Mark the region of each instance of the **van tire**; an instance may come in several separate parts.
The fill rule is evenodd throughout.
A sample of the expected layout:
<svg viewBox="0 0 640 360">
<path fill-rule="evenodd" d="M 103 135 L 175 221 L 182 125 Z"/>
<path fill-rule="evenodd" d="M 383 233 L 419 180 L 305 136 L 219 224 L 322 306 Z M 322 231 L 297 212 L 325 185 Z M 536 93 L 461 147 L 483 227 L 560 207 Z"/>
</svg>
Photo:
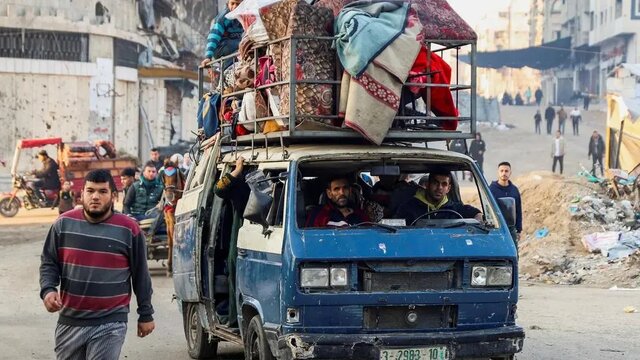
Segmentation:
<svg viewBox="0 0 640 360">
<path fill-rule="evenodd" d="M 183 303 L 183 326 L 187 344 L 187 348 L 189 356 L 194 359 L 215 359 L 217 354 L 218 341 L 216 340 L 210 342 L 208 333 L 205 330 L 200 322 L 197 311 L 198 307 L 198 303 Z"/>
<path fill-rule="evenodd" d="M 244 341 L 244 346 L 245 360 L 273 360 L 274 358 L 272 354 L 263 328 L 261 319 L 259 315 L 255 315 L 251 319 L 247 328 Z"/>
</svg>

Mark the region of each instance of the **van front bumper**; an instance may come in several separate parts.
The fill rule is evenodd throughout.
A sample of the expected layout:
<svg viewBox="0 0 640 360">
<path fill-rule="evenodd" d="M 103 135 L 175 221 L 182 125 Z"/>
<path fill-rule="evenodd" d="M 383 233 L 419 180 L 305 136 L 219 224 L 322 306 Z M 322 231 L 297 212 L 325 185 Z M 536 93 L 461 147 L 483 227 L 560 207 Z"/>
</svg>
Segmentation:
<svg viewBox="0 0 640 360">
<path fill-rule="evenodd" d="M 525 335 L 523 329 L 517 325 L 498 328 L 466 331 L 429 333 L 395 333 L 373 334 L 320 334 L 296 333 L 277 336 L 278 353 L 282 359 L 380 359 L 380 349 L 395 348 L 413 348 L 440 345 L 447 345 L 452 359 L 471 357 L 509 356 L 522 350 Z M 267 337 L 273 339 L 276 335 L 267 331 Z"/>
</svg>

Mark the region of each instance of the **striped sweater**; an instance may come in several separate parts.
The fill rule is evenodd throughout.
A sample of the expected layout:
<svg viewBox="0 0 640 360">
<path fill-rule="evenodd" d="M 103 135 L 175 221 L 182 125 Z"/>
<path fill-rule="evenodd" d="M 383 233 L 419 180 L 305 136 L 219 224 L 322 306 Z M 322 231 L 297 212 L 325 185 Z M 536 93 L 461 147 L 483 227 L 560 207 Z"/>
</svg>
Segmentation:
<svg viewBox="0 0 640 360">
<path fill-rule="evenodd" d="M 146 246 L 144 237 L 137 223 L 123 214 L 115 213 L 108 219 L 100 223 L 91 223 L 85 220 L 83 209 L 75 209 L 61 215 L 50 229 L 43 248 L 40 270 L 40 296 L 43 300 L 47 293 L 54 291 L 60 286 L 62 309 L 60 310 L 59 323 L 74 326 L 91 326 L 113 322 L 127 322 L 132 286 L 136 295 L 138 306 L 139 322 L 148 322 L 153 320 L 153 309 L 151 303 L 152 287 L 146 260 Z"/>
<path fill-rule="evenodd" d="M 213 60 L 215 51 L 225 37 L 232 36 L 239 39 L 243 32 L 243 29 L 239 21 L 228 19 L 224 16 L 230 12 L 229 8 L 225 6 L 224 10 L 215 18 L 211 27 L 210 32 L 207 38 L 207 44 L 205 52 L 205 57 Z M 228 55 L 230 54 L 223 54 Z"/>
</svg>

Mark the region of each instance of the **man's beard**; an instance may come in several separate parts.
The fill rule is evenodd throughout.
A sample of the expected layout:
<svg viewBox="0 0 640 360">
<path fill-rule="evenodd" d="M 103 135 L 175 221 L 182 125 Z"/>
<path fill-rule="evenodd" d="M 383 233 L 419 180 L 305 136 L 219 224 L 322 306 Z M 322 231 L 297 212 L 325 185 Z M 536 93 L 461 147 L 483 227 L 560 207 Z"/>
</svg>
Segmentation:
<svg viewBox="0 0 640 360">
<path fill-rule="evenodd" d="M 113 205 L 113 203 L 107 203 L 103 208 L 96 210 L 90 210 L 90 208 L 89 207 L 85 205 L 83 206 L 86 216 L 94 220 L 98 220 L 105 216 L 106 214 L 110 212 Z"/>
</svg>

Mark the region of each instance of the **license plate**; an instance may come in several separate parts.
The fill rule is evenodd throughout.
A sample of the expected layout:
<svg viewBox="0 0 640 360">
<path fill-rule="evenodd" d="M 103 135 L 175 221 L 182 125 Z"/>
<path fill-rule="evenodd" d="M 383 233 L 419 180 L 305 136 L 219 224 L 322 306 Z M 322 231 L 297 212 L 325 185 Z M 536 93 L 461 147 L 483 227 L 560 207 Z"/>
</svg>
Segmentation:
<svg viewBox="0 0 640 360">
<path fill-rule="evenodd" d="M 380 354 L 380 360 L 450 360 L 450 355 L 447 346 L 433 346 L 431 347 L 412 348 L 392 349 L 381 349 Z"/>
</svg>

